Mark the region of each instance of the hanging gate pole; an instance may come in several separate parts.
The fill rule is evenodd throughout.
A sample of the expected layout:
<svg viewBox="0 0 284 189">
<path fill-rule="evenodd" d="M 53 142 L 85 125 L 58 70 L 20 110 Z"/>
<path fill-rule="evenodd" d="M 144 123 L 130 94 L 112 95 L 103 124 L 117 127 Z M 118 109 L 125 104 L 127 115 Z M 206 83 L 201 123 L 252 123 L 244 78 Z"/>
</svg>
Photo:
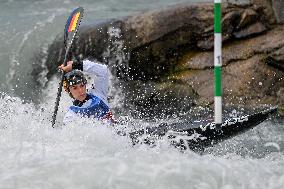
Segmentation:
<svg viewBox="0 0 284 189">
<path fill-rule="evenodd" d="M 221 30 L 222 32 L 221 23 L 222 12 L 221 9 L 221 0 L 214 0 L 214 83 L 215 81 L 214 90 L 215 95 L 214 100 L 214 106 L 215 104 L 214 111 L 214 117 L 215 123 L 217 127 L 220 127 L 222 123 L 222 37 Z"/>
</svg>

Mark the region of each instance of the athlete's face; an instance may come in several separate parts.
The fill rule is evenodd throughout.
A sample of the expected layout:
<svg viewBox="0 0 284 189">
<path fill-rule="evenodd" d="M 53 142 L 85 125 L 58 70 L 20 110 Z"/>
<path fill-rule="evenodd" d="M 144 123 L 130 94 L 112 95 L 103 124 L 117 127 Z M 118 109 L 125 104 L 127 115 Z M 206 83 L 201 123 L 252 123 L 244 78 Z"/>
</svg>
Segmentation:
<svg viewBox="0 0 284 189">
<path fill-rule="evenodd" d="M 72 95 L 75 99 L 80 101 L 84 101 L 87 95 L 86 94 L 86 85 L 82 83 L 80 83 L 69 87 L 69 89 Z"/>
</svg>

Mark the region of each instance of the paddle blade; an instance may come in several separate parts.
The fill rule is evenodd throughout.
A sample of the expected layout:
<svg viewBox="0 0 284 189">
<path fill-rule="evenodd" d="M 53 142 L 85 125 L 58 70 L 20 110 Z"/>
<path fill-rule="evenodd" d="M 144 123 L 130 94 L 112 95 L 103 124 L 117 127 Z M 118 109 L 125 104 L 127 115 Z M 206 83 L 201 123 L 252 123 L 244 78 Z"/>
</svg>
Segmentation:
<svg viewBox="0 0 284 189">
<path fill-rule="evenodd" d="M 78 7 L 80 8 L 75 9 L 71 14 L 68 19 L 65 26 L 64 35 L 64 43 L 66 48 L 69 48 L 72 44 L 75 36 L 79 27 L 81 20 L 83 16 L 84 10 L 82 7 Z"/>
<path fill-rule="evenodd" d="M 73 41 L 79 27 L 81 20 L 83 16 L 84 9 L 81 7 L 79 7 L 72 12 L 67 21 L 65 26 L 64 35 L 64 42 L 66 50 L 64 59 L 63 64 L 65 66 L 66 66 L 68 53 L 69 53 L 71 45 L 72 45 Z M 61 79 L 59 86 L 56 100 L 55 104 L 54 113 L 52 117 L 52 127 L 54 127 L 55 122 L 59 104 L 60 99 L 62 90 L 62 86 L 64 77 L 64 72 L 62 72 Z"/>
</svg>

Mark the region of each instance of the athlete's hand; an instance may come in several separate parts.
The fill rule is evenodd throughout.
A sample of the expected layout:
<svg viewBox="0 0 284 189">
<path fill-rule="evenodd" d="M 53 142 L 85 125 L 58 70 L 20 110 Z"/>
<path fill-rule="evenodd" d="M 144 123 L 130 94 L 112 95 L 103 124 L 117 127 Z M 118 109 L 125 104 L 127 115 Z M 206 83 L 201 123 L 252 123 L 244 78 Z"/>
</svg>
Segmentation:
<svg viewBox="0 0 284 189">
<path fill-rule="evenodd" d="M 60 69 L 64 71 L 64 72 L 68 72 L 72 71 L 72 67 L 73 61 L 68 61 L 66 66 L 65 67 L 62 63 L 60 66 L 57 67 Z"/>
</svg>

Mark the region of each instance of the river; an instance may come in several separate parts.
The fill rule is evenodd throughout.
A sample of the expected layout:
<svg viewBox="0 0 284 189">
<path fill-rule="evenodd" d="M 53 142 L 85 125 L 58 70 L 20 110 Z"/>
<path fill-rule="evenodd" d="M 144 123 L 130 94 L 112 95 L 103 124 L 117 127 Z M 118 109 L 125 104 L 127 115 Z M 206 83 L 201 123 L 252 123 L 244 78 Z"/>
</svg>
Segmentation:
<svg viewBox="0 0 284 189">
<path fill-rule="evenodd" d="M 85 7 L 84 23 L 90 23 L 111 18 L 121 17 L 188 1 L 189 0 L 158 0 L 154 2 L 149 0 L 83 0 L 79 2 L 75 0 L 1 0 L 0 5 L 0 19 L 1 23 L 0 38 L 0 137 L 0 189 L 65 188 L 73 189 L 86 188 L 119 188 L 123 189 L 132 188 L 151 188 L 155 189 L 178 188 L 195 188 L 202 189 L 217 188 L 227 189 L 240 188 L 259 189 L 263 188 L 280 189 L 284 187 L 284 120 L 274 117 L 262 123 L 257 127 L 243 134 L 223 142 L 205 150 L 204 154 L 198 154 L 188 150 L 183 152 L 169 145 L 169 141 L 165 139 L 158 141 L 154 148 L 147 145 L 138 145 L 133 147 L 129 138 L 116 135 L 116 129 L 88 120 L 81 120 L 66 126 L 62 126 L 62 119 L 67 107 L 71 102 L 70 98 L 64 92 L 61 100 L 57 120 L 57 128 L 52 128 L 50 122 L 54 106 L 59 78 L 53 77 L 48 83 L 45 77 L 46 71 L 42 71 L 41 83 L 47 87 L 37 88 L 32 74 L 32 64 L 38 64 L 44 67 L 44 57 L 40 62 L 35 58 L 35 54 L 46 54 L 48 47 L 59 33 L 63 33 L 65 22 L 70 13 L 75 7 L 80 6 Z M 125 115 L 120 118 L 132 122 L 138 122 L 145 127 L 153 123 L 143 120 L 137 120 Z M 111 104 L 112 107 L 119 107 L 120 99 L 124 97 L 118 92 Z M 40 102 L 35 103 L 35 98 L 40 98 Z M 202 2 L 197 0 L 191 2 Z"/>
</svg>

